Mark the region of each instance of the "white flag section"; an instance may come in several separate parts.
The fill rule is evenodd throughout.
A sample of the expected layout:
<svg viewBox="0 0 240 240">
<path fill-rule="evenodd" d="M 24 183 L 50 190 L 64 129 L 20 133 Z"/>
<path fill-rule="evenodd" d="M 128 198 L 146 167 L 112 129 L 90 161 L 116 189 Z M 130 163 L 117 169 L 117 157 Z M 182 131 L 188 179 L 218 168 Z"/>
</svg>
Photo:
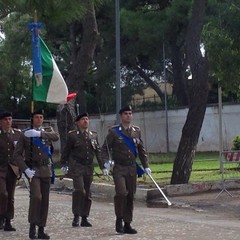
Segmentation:
<svg viewBox="0 0 240 240">
<path fill-rule="evenodd" d="M 53 58 L 52 57 L 53 63 L 53 69 L 52 78 L 50 82 L 50 84 L 47 95 L 46 102 L 57 103 L 61 104 L 65 104 L 67 102 L 68 90 L 67 86 Z"/>
<path fill-rule="evenodd" d="M 64 104 L 67 102 L 68 90 L 67 86 L 61 74 L 51 53 L 42 39 L 40 38 L 41 53 L 42 69 L 42 79 L 36 78 L 33 81 L 33 100 L 36 101 L 48 102 L 51 103 Z"/>
</svg>

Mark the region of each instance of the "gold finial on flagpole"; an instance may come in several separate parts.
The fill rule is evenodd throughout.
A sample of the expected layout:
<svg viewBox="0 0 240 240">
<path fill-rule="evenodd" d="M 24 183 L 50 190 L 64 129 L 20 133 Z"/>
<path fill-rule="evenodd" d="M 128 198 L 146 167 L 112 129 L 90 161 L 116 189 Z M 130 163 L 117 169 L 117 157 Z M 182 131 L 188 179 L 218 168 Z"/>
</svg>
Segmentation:
<svg viewBox="0 0 240 240">
<path fill-rule="evenodd" d="M 34 13 L 34 21 L 36 24 L 37 20 L 37 10 L 35 8 Z"/>
</svg>

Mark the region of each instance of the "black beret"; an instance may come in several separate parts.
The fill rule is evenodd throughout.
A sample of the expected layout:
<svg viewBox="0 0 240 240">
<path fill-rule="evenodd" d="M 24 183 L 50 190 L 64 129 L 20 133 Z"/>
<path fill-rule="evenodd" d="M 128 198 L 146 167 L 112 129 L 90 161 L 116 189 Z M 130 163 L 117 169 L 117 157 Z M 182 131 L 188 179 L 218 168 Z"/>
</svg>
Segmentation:
<svg viewBox="0 0 240 240">
<path fill-rule="evenodd" d="M 89 116 L 87 112 L 85 112 L 80 114 L 76 117 L 75 122 L 79 121 L 82 117 L 88 117 Z"/>
<path fill-rule="evenodd" d="M 126 111 L 132 111 L 132 107 L 129 105 L 126 106 L 120 109 L 119 114 L 121 114 Z"/>
<path fill-rule="evenodd" d="M 10 112 L 4 111 L 0 113 L 0 119 L 2 119 L 6 117 L 12 117 L 12 113 Z"/>
<path fill-rule="evenodd" d="M 37 109 L 39 110 L 35 110 L 32 114 L 32 118 L 34 115 L 41 114 L 39 115 L 44 115 L 44 110 L 42 109 Z"/>
</svg>

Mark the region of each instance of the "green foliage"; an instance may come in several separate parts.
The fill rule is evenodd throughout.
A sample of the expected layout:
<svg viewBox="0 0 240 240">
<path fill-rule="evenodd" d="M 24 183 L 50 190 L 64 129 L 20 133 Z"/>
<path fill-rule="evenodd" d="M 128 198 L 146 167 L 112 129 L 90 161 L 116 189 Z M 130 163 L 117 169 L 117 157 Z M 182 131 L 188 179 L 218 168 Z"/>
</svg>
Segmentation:
<svg viewBox="0 0 240 240">
<path fill-rule="evenodd" d="M 228 91 L 239 93 L 240 75 L 240 71 L 239 67 L 240 61 L 239 36 L 240 32 L 240 8 L 235 5 L 235 2 L 239 5 L 239 1 L 233 1 L 224 0 L 222 1 L 210 1 L 210 5 L 208 11 L 208 15 L 207 22 L 203 30 L 203 35 L 204 45 L 208 56 L 210 67 L 210 74 L 214 76 L 220 83 L 226 93 L 230 92 Z"/>
<path fill-rule="evenodd" d="M 79 44 L 82 36 L 81 22 L 82 16 L 86 13 L 87 5 L 92 1 L 72 0 L 74 1 L 54 0 L 41 1 L 37 0 L 0 0 L 0 19 L 4 19 L 5 40 L 0 39 L 0 51 L 1 55 L 0 70 L 0 85 L 1 91 L 0 95 L 1 107 L 7 107 L 21 112 L 28 111 L 26 107 L 31 98 L 30 69 L 31 50 L 30 45 L 30 33 L 26 26 L 28 22 L 33 21 L 36 9 L 38 21 L 45 23 L 42 34 L 47 44 L 51 50 L 64 77 L 66 80 L 72 65 L 72 60 L 74 51 L 70 36 L 70 28 L 74 27 L 76 22 Z M 143 88 L 148 85 L 137 71 L 136 66 L 141 67 L 149 78 L 156 82 L 161 81 L 163 72 L 162 52 L 163 40 L 165 44 L 165 54 L 168 62 L 167 81 L 173 80 L 175 93 L 179 75 L 185 75 L 186 70 L 184 46 L 185 36 L 191 10 L 192 0 L 164 1 L 151 1 L 123 0 L 120 5 L 121 27 L 121 63 L 122 104 L 130 102 L 133 94 L 142 92 Z M 203 31 L 202 40 L 210 64 L 209 69 L 214 85 L 219 80 L 223 88 L 223 101 L 236 101 L 239 97 L 240 72 L 239 68 L 240 60 L 239 44 L 240 26 L 239 0 L 209 0 L 206 22 Z M 115 23 L 115 2 L 108 0 L 95 0 L 98 26 L 100 34 L 98 44 L 94 58 L 94 64 L 95 71 L 88 73 L 88 80 L 84 84 L 90 112 L 92 111 L 111 112 L 115 110 Z M 173 63 L 178 56 L 182 65 L 178 74 L 173 74 Z M 175 95 L 169 101 L 169 106 L 177 106 L 178 100 Z M 218 99 L 215 93 L 208 101 L 213 102 Z M 152 103 L 146 103 L 146 107 L 154 107 Z M 75 53 L 81 45 L 77 45 Z"/>
<path fill-rule="evenodd" d="M 238 136 L 235 136 L 232 142 L 233 142 L 233 148 L 231 149 L 236 150 L 240 150 L 240 135 L 236 135 Z"/>
<path fill-rule="evenodd" d="M 28 40 L 28 32 L 26 23 L 30 18 L 26 15 L 20 15 L 13 12 L 10 17 L 6 18 L 4 22 L 4 28 L 5 38 L 0 47 L 1 56 L 0 69 L 0 81 L 2 85 L 0 100 L 0 109 L 7 109 L 13 113 L 20 112 L 26 112 L 25 103 L 30 101 L 31 91 L 31 78 L 30 74 L 31 70 L 30 60 L 30 48 L 28 47 L 30 44 L 30 37 Z"/>
</svg>

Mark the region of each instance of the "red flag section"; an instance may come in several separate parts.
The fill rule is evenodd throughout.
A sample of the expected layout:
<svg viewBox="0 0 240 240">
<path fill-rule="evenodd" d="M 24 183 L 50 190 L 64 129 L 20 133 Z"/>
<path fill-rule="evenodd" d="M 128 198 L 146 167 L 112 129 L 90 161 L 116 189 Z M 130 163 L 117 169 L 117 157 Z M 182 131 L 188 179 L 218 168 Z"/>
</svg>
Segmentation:
<svg viewBox="0 0 240 240">
<path fill-rule="evenodd" d="M 76 97 L 77 93 L 72 93 L 68 94 L 67 98 L 67 102 L 71 100 L 75 97 Z"/>
</svg>

